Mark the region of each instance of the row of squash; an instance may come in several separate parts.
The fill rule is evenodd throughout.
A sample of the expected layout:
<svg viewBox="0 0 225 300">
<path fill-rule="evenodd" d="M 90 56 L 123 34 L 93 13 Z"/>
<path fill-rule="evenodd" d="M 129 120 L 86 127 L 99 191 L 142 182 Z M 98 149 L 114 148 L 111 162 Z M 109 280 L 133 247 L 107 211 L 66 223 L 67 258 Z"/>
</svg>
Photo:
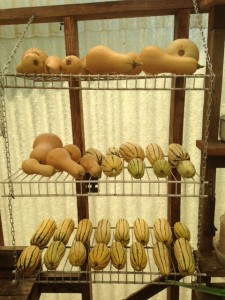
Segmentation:
<svg viewBox="0 0 225 300">
<path fill-rule="evenodd" d="M 90 48 L 84 57 L 80 58 L 75 55 L 69 55 L 63 58 L 55 55 L 47 55 L 43 50 L 36 48 L 29 48 L 22 54 L 21 61 L 16 67 L 16 71 L 19 73 L 28 73 L 67 74 L 115 74 L 138 75 L 143 71 L 147 74 L 172 73 L 177 74 L 193 74 L 197 69 L 201 67 L 198 63 L 199 57 L 199 50 L 196 44 L 189 39 L 182 38 L 171 41 L 164 49 L 153 45 L 146 46 L 139 53 L 131 52 L 124 54 L 115 51 L 109 47 L 104 45 L 97 45 Z"/>
<path fill-rule="evenodd" d="M 82 156 L 80 148 L 74 144 L 63 145 L 62 140 L 56 134 L 50 133 L 42 133 L 36 137 L 33 143 L 33 148 L 30 153 L 29 158 L 22 162 L 22 170 L 27 174 L 38 174 L 43 176 L 50 177 L 57 171 L 65 171 L 77 180 L 81 180 L 87 172 L 93 178 L 101 178 L 102 172 L 108 177 L 115 177 L 122 173 L 124 166 L 124 160 L 127 164 L 127 169 L 131 176 L 136 179 L 140 179 L 144 176 L 146 168 L 145 157 L 151 165 L 156 176 L 160 178 L 168 176 L 174 166 L 177 169 L 180 175 L 185 178 L 193 178 L 196 172 L 194 165 L 190 159 L 190 155 L 182 145 L 175 143 L 171 143 L 168 148 L 168 161 L 166 158 L 161 146 L 156 143 L 151 143 L 146 146 L 145 150 L 138 144 L 130 142 L 123 143 L 117 148 L 113 146 L 108 148 L 104 154 L 97 149 L 93 148 L 86 149 L 85 153 Z"/>
<path fill-rule="evenodd" d="M 109 248 L 108 245 L 111 239 L 111 229 L 109 219 L 101 219 L 98 223 L 94 236 L 95 242 L 95 246 L 89 247 L 93 229 L 92 222 L 88 219 L 82 219 L 78 224 L 74 240 L 69 250 L 68 259 L 71 265 L 77 267 L 81 267 L 86 261 L 91 269 L 98 270 L 102 270 L 107 267 L 110 261 L 115 268 L 119 270 L 123 269 L 127 262 L 127 255 L 126 250 L 130 241 L 130 228 L 127 219 L 120 218 L 116 224 L 114 234 L 114 240 Z M 25 276 L 31 276 L 36 269 L 41 267 L 42 259 L 42 250 L 47 247 L 42 261 L 48 270 L 56 270 L 58 267 L 65 253 L 67 244 L 75 228 L 75 224 L 72 218 L 67 218 L 57 225 L 55 221 L 51 219 L 44 219 L 39 225 L 31 238 L 30 243 L 22 252 L 17 262 L 17 271 Z M 163 218 L 158 218 L 153 225 L 154 236 L 155 240 L 152 247 L 153 259 L 160 273 L 166 276 L 170 274 L 172 267 L 171 252 L 173 251 L 175 256 L 178 269 L 180 273 L 187 275 L 193 274 L 195 270 L 195 263 L 190 242 L 190 231 L 184 223 L 180 222 L 175 223 L 172 231 L 169 222 Z M 150 229 L 147 223 L 144 219 L 138 218 L 133 222 L 133 230 L 136 241 L 132 242 L 130 246 L 130 261 L 132 268 L 136 271 L 143 271 L 146 267 L 148 262 L 146 248 L 149 242 L 150 234 Z"/>
</svg>

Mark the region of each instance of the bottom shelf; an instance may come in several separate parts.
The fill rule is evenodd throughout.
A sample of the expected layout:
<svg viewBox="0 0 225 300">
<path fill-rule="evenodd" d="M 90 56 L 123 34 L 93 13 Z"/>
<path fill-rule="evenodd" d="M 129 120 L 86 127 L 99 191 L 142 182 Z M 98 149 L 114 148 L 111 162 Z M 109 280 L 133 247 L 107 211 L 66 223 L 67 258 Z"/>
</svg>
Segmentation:
<svg viewBox="0 0 225 300">
<path fill-rule="evenodd" d="M 137 284 L 141 285 L 148 284 L 165 285 L 165 281 L 166 277 L 161 275 L 157 267 L 154 262 L 152 254 L 152 246 L 145 246 L 148 261 L 147 265 L 143 271 L 137 271 L 132 268 L 130 261 L 130 247 L 126 247 L 127 261 L 125 267 L 121 270 L 117 270 L 110 261 L 107 267 L 100 271 L 90 269 L 87 264 L 82 266 L 81 268 L 72 266 L 69 262 L 68 256 L 70 248 L 66 247 L 66 252 L 57 270 L 47 270 L 43 262 L 44 255 L 47 248 L 42 250 L 42 263 L 38 270 L 28 277 L 24 276 L 20 273 L 16 274 L 13 265 L 13 251 L 12 246 L 10 251 L 5 251 L 9 255 L 5 255 L 11 264 L 11 269 L 2 276 L 0 270 L 0 278 L 9 277 L 18 279 L 19 282 L 23 282 L 29 280 L 39 283 L 65 283 L 69 284 L 80 283 L 115 284 Z M 176 262 L 171 252 L 171 271 L 167 278 L 171 278 L 174 280 L 179 280 L 184 277 L 185 277 L 188 282 L 193 282 L 198 277 L 206 275 L 196 270 L 194 275 L 185 276 L 176 270 Z M 0 247 L 0 258 L 4 258 L 4 247 Z M 6 270 L 6 261 L 2 268 L 0 263 L 0 269 Z M 19 256 L 25 246 L 18 251 L 17 255 Z M 9 253 L 11 253 L 11 257 L 10 259 Z"/>
</svg>

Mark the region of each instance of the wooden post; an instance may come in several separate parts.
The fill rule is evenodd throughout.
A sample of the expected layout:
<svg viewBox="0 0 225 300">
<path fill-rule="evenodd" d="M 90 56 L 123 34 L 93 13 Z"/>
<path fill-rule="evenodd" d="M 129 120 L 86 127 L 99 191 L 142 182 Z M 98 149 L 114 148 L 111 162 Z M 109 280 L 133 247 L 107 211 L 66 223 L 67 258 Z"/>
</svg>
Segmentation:
<svg viewBox="0 0 225 300">
<path fill-rule="evenodd" d="M 169 142 L 170 143 L 176 143 L 183 144 L 183 124 L 184 118 L 185 96 L 185 89 L 181 90 L 171 91 L 170 114 Z M 174 39 L 181 38 L 189 38 L 190 9 L 183 9 L 178 12 L 175 16 L 174 33 Z M 168 197 L 168 220 L 173 227 L 174 223 L 180 220 L 180 210 L 181 204 L 180 197 Z M 174 286 L 167 289 L 167 300 L 179 300 L 179 287 Z M 169 184 L 168 189 L 169 194 L 174 194 L 181 191 L 180 183 L 176 188 L 174 184 Z M 183 87 L 185 83 L 183 78 L 178 78 L 180 79 L 176 79 L 175 86 L 178 87 Z M 175 175 L 178 180 L 181 178 L 177 171 Z"/>
<path fill-rule="evenodd" d="M 83 155 L 85 148 L 84 129 L 83 112 L 81 92 L 80 90 L 71 89 L 69 90 L 70 96 L 71 120 L 73 139 L 73 143 L 77 145 L 80 149 Z M 64 20 L 65 46 L 66 44 L 66 55 L 70 55 L 73 54 L 79 56 L 78 38 L 78 34 L 77 23 L 72 17 L 65 17 Z M 89 214 L 88 209 L 88 197 L 78 196 L 77 199 L 78 221 L 84 218 L 88 218 Z M 76 189 L 77 189 L 77 193 L 81 193 L 81 188 L 80 184 L 77 184 Z M 79 86 L 79 82 L 73 81 L 70 86 Z"/>
<path fill-rule="evenodd" d="M 81 91 L 76 89 L 69 89 L 70 99 L 71 119 L 73 138 L 73 143 L 77 145 L 80 149 L 83 155 L 85 148 L 84 127 L 82 102 Z M 66 50 L 66 55 L 74 55 L 79 56 L 79 51 L 78 32 L 77 23 L 73 17 L 64 17 L 64 30 Z M 86 196 L 77 196 L 77 204 L 78 218 L 78 222 L 82 219 L 89 218 L 88 197 Z M 82 300 L 88 300 L 92 299 L 92 293 L 91 284 L 87 283 L 82 293 Z M 76 184 L 76 188 L 77 194 L 81 194 L 81 191 L 85 189 L 80 184 Z M 70 87 L 78 87 L 79 83 L 74 80 L 70 85 Z M 87 260 L 82 269 L 87 271 Z"/>
<path fill-rule="evenodd" d="M 3 230 L 2 226 L 1 213 L 0 211 L 0 246 L 3 246 L 4 244 Z"/>
<path fill-rule="evenodd" d="M 225 30 L 225 22 L 224 18 L 225 12 L 225 6 L 214 6 L 209 10 L 208 37 L 208 50 L 214 73 L 216 75 L 214 88 L 212 97 L 213 97 L 211 108 L 208 141 L 210 142 L 214 142 L 218 140 L 218 134 L 220 110 L 222 83 L 224 52 Z M 208 157 L 206 171 L 205 180 L 211 182 L 211 191 L 207 190 L 211 194 L 209 198 L 200 199 L 201 203 L 200 221 L 201 223 L 200 238 L 200 251 L 201 255 L 206 256 L 212 255 L 212 240 L 215 233 L 214 221 L 215 199 L 216 168 L 211 161 L 211 157 Z M 204 140 L 206 124 L 207 115 L 208 99 L 209 95 L 207 91 L 205 93 L 203 117 L 203 122 L 202 139 Z M 206 73 L 210 73 L 208 69 Z"/>
</svg>

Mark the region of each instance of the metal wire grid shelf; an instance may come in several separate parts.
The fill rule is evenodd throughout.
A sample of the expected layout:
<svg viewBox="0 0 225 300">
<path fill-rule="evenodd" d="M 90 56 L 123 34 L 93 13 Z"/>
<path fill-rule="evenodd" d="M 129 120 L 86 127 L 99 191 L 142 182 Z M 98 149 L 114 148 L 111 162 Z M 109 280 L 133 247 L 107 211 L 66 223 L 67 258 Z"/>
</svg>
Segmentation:
<svg viewBox="0 0 225 300">
<path fill-rule="evenodd" d="M 40 89 L 55 89 L 94 90 L 161 90 L 207 90 L 206 80 L 210 77 L 206 74 L 180 75 L 171 74 L 149 75 L 88 75 L 44 74 L 20 74 L 17 73 L 13 74 L 6 74 L 1 77 L 3 88 L 17 88 Z M 180 80 L 184 80 L 179 85 L 176 85 L 176 80 Z"/>
<path fill-rule="evenodd" d="M 208 182 L 202 183 L 199 175 L 197 173 L 193 178 L 187 179 L 185 178 L 177 179 L 172 170 L 170 174 L 167 178 L 158 178 L 154 173 L 152 167 L 147 167 L 144 176 L 140 179 L 135 179 L 131 177 L 126 167 L 125 166 L 122 172 L 118 177 L 106 177 L 103 173 L 101 178 L 99 179 L 86 176 L 81 180 L 75 180 L 72 176 L 65 172 L 58 172 L 49 178 L 38 175 L 27 175 L 20 169 L 9 178 L 6 179 L 0 183 L 2 187 L 2 197 L 8 197 L 9 193 L 9 182 L 13 183 L 14 197 L 21 197 L 38 196 L 42 197 L 57 196 L 130 196 L 157 197 L 199 197 L 201 185 L 207 186 Z M 170 185 L 173 192 L 170 193 L 168 188 Z"/>
<path fill-rule="evenodd" d="M 150 236 L 149 242 L 145 249 L 147 257 L 147 265 L 143 271 L 137 271 L 133 269 L 130 263 L 130 247 L 132 243 L 136 241 L 133 232 L 133 227 L 130 227 L 130 242 L 125 248 L 127 258 L 125 267 L 121 270 L 117 270 L 110 261 L 107 267 L 99 271 L 89 268 L 88 264 L 84 267 L 75 267 L 70 264 L 68 257 L 70 248 L 75 239 L 76 227 L 73 235 L 70 239 L 69 243 L 66 247 L 66 251 L 60 263 L 59 267 L 55 270 L 47 270 L 43 262 L 40 268 L 32 277 L 35 276 L 37 282 L 58 283 L 104 283 L 127 284 L 165 284 L 164 278 L 160 273 L 154 261 L 152 251 L 153 245 L 155 242 L 153 228 L 149 226 Z M 199 270 L 196 267 L 196 272 L 192 275 L 187 276 L 178 272 L 176 269 L 176 262 L 171 253 L 170 257 L 171 265 L 171 272 L 168 276 L 179 280 L 185 276 L 189 280 L 193 281 L 197 274 L 200 276 L 205 276 L 205 274 L 201 274 Z M 96 228 L 94 226 L 89 249 L 91 249 L 96 243 L 94 237 Z M 110 246 L 114 239 L 114 235 L 115 227 L 111 227 L 111 240 L 108 247 L 110 250 Z M 42 250 L 42 262 L 47 248 L 47 247 Z M 24 279 L 23 275 L 19 275 L 21 280 Z M 172 252 L 173 245 L 172 244 L 171 251 Z"/>
</svg>

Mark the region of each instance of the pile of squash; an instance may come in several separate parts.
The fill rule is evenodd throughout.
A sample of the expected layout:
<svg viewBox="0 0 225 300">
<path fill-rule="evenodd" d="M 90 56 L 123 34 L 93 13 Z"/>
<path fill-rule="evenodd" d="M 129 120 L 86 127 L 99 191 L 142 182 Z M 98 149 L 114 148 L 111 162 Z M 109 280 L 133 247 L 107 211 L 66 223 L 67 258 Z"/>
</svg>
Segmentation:
<svg viewBox="0 0 225 300">
<path fill-rule="evenodd" d="M 69 250 L 68 257 L 69 263 L 75 267 L 81 267 L 86 260 L 91 269 L 98 270 L 102 270 L 106 268 L 110 262 L 118 270 L 122 270 L 127 265 L 129 260 L 131 265 L 134 270 L 139 272 L 145 269 L 148 261 L 147 248 L 151 249 L 154 261 L 161 275 L 168 276 L 172 270 L 172 261 L 171 254 L 172 250 L 178 265 L 178 271 L 184 275 L 190 275 L 194 273 L 195 269 L 195 262 L 190 242 L 191 236 L 190 230 L 186 224 L 181 222 L 176 222 L 172 229 L 167 219 L 163 218 L 156 219 L 151 230 L 147 221 L 142 218 L 135 219 L 131 228 L 126 219 L 122 218 L 118 219 L 114 231 L 112 228 L 109 219 L 104 218 L 99 220 L 93 235 L 93 239 L 94 245 L 92 245 L 91 238 L 93 231 L 93 226 L 90 219 L 83 219 L 79 221 L 72 244 Z M 57 270 L 62 259 L 65 254 L 67 245 L 75 228 L 75 224 L 74 220 L 70 218 L 66 218 L 57 224 L 53 218 L 45 218 L 37 227 L 30 240 L 30 245 L 25 248 L 21 254 L 17 262 L 17 271 L 24 276 L 30 276 L 38 268 L 40 268 L 42 252 L 46 247 L 43 257 L 43 263 L 48 270 Z M 130 255 L 128 260 L 127 249 L 130 249 Z M 132 228 L 134 234 L 131 235 Z M 152 248 L 149 244 L 152 243 Z"/>
<path fill-rule="evenodd" d="M 193 178 L 196 172 L 194 165 L 190 160 L 190 156 L 186 150 L 182 145 L 173 143 L 168 146 L 168 159 L 159 145 L 155 143 L 151 143 L 146 146 L 145 150 L 138 144 L 130 142 L 122 143 L 119 148 L 114 147 L 109 147 L 104 154 L 96 148 L 87 148 L 83 155 L 77 145 L 73 144 L 66 144 L 65 146 L 59 136 L 53 133 L 41 133 L 33 140 L 33 148 L 28 158 L 22 162 L 22 169 L 27 175 L 36 174 L 46 177 L 51 177 L 58 171 L 65 171 L 77 180 L 82 180 L 86 173 L 95 178 L 100 178 L 103 172 L 108 177 L 117 177 L 123 170 L 125 165 L 130 175 L 135 179 L 140 179 L 144 176 L 146 168 L 145 159 L 150 163 L 154 173 L 158 178 L 162 178 L 166 177 L 170 174 L 172 167 L 176 168 L 180 175 L 185 178 Z"/>
<path fill-rule="evenodd" d="M 182 38 L 171 41 L 164 49 L 157 46 L 151 45 L 144 47 L 139 53 L 131 52 L 125 54 L 117 52 L 105 45 L 97 45 L 90 48 L 84 57 L 80 58 L 75 55 L 69 55 L 63 58 L 53 55 L 48 56 L 44 51 L 36 48 L 30 48 L 25 51 L 22 56 L 21 61 L 16 67 L 16 72 L 29 74 L 34 73 L 39 74 L 43 73 L 50 74 L 99 74 L 103 75 L 108 74 L 138 75 L 143 71 L 146 74 L 154 75 L 162 73 L 183 74 L 190 75 L 196 72 L 197 69 L 201 67 L 198 62 L 199 58 L 199 50 L 196 44 L 189 39 Z"/>
</svg>

